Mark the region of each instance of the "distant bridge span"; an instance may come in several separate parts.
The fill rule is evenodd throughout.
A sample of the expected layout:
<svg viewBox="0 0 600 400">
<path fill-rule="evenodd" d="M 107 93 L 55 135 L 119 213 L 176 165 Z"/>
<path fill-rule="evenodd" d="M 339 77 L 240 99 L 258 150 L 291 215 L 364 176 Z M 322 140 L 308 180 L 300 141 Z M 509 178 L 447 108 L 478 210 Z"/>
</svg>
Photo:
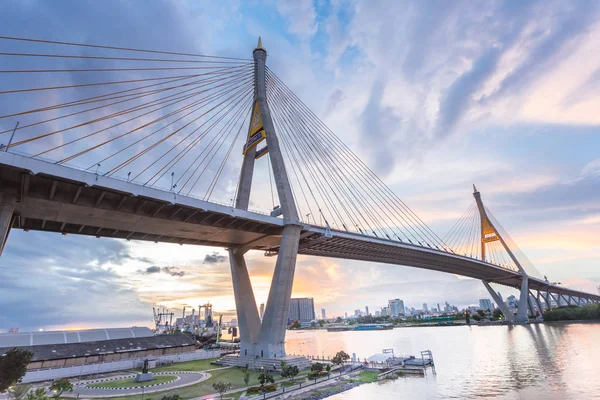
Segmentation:
<svg viewBox="0 0 600 400">
<path fill-rule="evenodd" d="M 242 210 L 229 206 L 206 201 L 99 175 L 12 153 L 0 152 L 0 185 L 4 202 L 14 201 L 14 215 L 10 223 L 12 228 L 80 235 L 228 248 L 234 246 L 242 246 L 248 249 L 276 253 L 280 244 L 284 224 L 282 219 L 251 211 Z M 315 226 L 303 223 L 298 254 L 401 265 L 450 273 L 517 288 L 521 286 L 521 274 L 480 260 L 426 247 Z M 550 284 L 546 281 L 529 277 L 529 289 L 567 297 L 587 299 L 596 302 L 600 301 L 600 296 Z"/>
</svg>

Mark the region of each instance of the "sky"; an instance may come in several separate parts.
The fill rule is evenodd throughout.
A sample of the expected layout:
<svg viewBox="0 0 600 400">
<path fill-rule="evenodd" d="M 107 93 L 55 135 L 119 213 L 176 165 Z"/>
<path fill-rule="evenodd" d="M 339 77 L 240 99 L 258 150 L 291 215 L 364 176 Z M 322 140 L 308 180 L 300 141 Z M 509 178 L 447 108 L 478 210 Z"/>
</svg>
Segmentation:
<svg viewBox="0 0 600 400">
<path fill-rule="evenodd" d="M 3 35 L 249 58 L 259 35 L 269 55 L 268 65 L 369 167 L 441 237 L 472 203 L 472 183 L 481 191 L 485 203 L 540 272 L 573 288 L 594 292 L 600 283 L 600 130 L 600 3 L 593 1 L 490 1 L 485 3 L 434 1 L 228 1 L 210 2 L 154 0 L 150 2 L 4 0 L 0 5 L 0 31 Z M 228 319 L 234 316 L 234 303 L 227 254 L 224 249 L 90 238 L 13 230 L 0 260 L 0 332 L 16 326 L 23 330 L 151 325 L 153 306 L 162 305 L 176 310 L 209 302 Z M 299 257 L 292 296 L 313 296 L 318 314 L 323 307 L 331 317 L 368 306 L 372 312 L 387 304 L 387 299 L 400 298 L 410 307 L 447 302 L 463 308 L 489 296 L 480 281 L 420 269 L 354 261 Z M 266 301 L 275 259 L 249 252 L 248 263 L 258 304 Z M 227 171 L 229 182 L 238 179 L 235 165 Z M 14 121 L 0 120 L 0 130 L 12 128 Z M 505 296 L 513 292 L 499 288 Z"/>
</svg>

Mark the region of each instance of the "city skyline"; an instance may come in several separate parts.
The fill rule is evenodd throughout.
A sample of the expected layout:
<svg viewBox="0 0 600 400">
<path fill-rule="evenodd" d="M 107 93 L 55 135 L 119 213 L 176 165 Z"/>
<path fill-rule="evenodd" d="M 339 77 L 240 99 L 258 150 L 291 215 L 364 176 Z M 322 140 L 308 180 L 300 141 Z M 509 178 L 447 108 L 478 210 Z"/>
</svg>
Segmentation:
<svg viewBox="0 0 600 400">
<path fill-rule="evenodd" d="M 596 239 L 600 223 L 600 166 L 597 110 L 600 98 L 596 93 L 600 57 L 596 50 L 600 29 L 597 5 L 560 6 L 549 12 L 541 3 L 481 6 L 500 23 L 491 27 L 473 20 L 471 4 L 446 4 L 443 13 L 456 16 L 457 23 L 442 18 L 426 4 L 392 4 L 389 13 L 378 4 L 368 8 L 358 3 L 337 4 L 302 2 L 208 5 L 202 7 L 186 2 L 135 9 L 116 0 L 84 5 L 66 1 L 51 8 L 41 1 L 6 1 L 0 7 L 6 21 L 2 28 L 13 35 L 135 47 L 249 57 L 259 35 L 269 52 L 268 65 L 439 235 L 444 236 L 472 201 L 471 184 L 476 183 L 490 207 L 536 267 L 555 282 L 596 293 L 600 245 Z M 30 232 L 12 231 L 0 263 L 0 284 L 6 312 L 0 317 L 0 329 L 33 329 L 151 325 L 153 305 L 163 305 L 174 310 L 209 302 L 231 319 L 235 314 L 227 254 L 224 249 L 122 241 Z M 310 297 L 331 316 L 368 306 L 372 313 L 401 293 L 407 304 L 455 304 L 459 309 L 489 296 L 479 281 L 437 272 L 365 262 L 299 257 L 292 297 Z M 274 259 L 250 252 L 248 263 L 258 304 L 266 303 Z M 269 212 L 269 181 L 264 179 L 250 207 Z M 225 171 L 228 182 L 235 182 L 239 168 Z M 516 292 L 501 288 L 504 299 Z M 387 15 L 401 15 L 402 21 L 395 20 Z M 513 20 L 509 29 L 498 28 Z M 457 27 L 469 26 L 468 33 Z"/>
</svg>

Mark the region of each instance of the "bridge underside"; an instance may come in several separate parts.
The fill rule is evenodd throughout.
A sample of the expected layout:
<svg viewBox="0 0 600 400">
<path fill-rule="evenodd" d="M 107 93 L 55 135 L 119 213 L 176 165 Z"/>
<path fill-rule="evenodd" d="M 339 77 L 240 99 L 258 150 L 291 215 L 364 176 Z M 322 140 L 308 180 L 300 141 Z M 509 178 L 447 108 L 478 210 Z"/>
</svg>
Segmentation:
<svg viewBox="0 0 600 400">
<path fill-rule="evenodd" d="M 0 151 L 0 194 L 14 198 L 14 214 L 11 223 L 12 228 L 81 235 L 229 248 L 241 246 L 248 250 L 259 250 L 276 255 L 282 238 L 283 224 L 282 219 L 191 198 L 97 175 Z M 444 251 L 340 231 L 331 231 L 330 236 L 323 227 L 304 225 L 300 233 L 299 254 L 326 257 L 367 261 L 415 267 L 460 275 L 517 288 L 521 286 L 521 277 L 519 273 L 475 259 L 448 253 Z M 551 285 L 539 279 L 529 278 L 529 289 L 600 301 L 600 296 Z"/>
</svg>

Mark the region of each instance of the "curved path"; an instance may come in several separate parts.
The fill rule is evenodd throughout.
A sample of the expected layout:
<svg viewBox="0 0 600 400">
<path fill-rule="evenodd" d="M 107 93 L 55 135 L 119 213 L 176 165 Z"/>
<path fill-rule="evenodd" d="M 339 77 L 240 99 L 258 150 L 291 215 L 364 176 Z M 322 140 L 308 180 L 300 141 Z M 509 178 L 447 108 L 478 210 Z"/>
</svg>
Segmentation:
<svg viewBox="0 0 600 400">
<path fill-rule="evenodd" d="M 99 379 L 83 381 L 74 387 L 73 392 L 64 397 L 100 398 L 130 396 L 144 393 L 144 394 L 174 389 L 199 383 L 211 378 L 211 374 L 207 372 L 185 371 L 180 372 L 164 372 L 154 373 L 154 375 L 171 376 L 176 376 L 175 380 L 155 385 L 151 385 L 143 387 L 113 388 L 89 387 L 91 385 L 118 380 L 129 379 L 133 379 L 137 374 L 120 375 L 115 377 Z"/>
</svg>

